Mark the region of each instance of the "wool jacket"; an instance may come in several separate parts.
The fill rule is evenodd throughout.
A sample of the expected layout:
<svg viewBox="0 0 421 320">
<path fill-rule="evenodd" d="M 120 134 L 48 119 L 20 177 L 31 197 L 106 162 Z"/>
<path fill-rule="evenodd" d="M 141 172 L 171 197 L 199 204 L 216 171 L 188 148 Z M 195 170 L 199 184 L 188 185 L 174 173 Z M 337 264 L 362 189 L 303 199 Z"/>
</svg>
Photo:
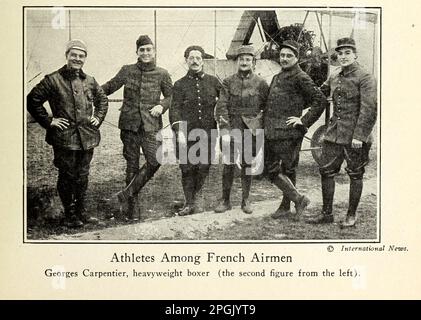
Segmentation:
<svg viewBox="0 0 421 320">
<path fill-rule="evenodd" d="M 158 67 L 153 63 L 143 63 L 139 60 L 137 63 L 123 66 L 114 78 L 105 83 L 102 87 L 105 93 L 109 95 L 124 86 L 123 97 L 123 102 L 119 119 L 119 128 L 123 130 L 128 130 L 136 132 L 141 128 L 147 132 L 159 131 L 162 127 L 162 115 L 156 118 L 150 114 L 150 110 L 155 106 L 159 104 L 163 106 L 163 114 L 170 108 L 173 84 L 168 71 L 162 68 Z M 163 96 L 161 100 L 161 92 Z"/>
<path fill-rule="evenodd" d="M 355 139 L 368 143 L 371 139 L 371 133 L 375 124 L 377 116 L 377 88 L 376 81 L 372 75 L 367 72 L 355 61 L 352 65 L 342 68 L 339 72 L 332 74 L 326 82 L 322 85 L 321 89 L 327 96 L 332 95 L 333 107 L 333 113 L 328 126 L 324 139 L 327 141 L 345 145 L 349 144 Z"/>
<path fill-rule="evenodd" d="M 269 87 L 265 80 L 252 72 L 245 74 L 239 72 L 230 76 L 223 81 L 223 87 L 220 98 L 217 103 L 215 110 L 215 119 L 218 123 L 220 129 L 263 129 L 263 115 L 266 105 L 266 101 Z"/>
</svg>

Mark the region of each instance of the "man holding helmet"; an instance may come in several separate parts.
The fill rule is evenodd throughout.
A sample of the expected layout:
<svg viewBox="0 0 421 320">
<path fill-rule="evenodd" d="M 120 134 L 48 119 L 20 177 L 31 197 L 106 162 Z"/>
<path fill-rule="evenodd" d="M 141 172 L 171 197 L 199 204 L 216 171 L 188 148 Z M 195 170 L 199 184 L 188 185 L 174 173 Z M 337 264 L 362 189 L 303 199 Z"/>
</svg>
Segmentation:
<svg viewBox="0 0 421 320">
<path fill-rule="evenodd" d="M 222 202 L 215 208 L 215 212 L 224 212 L 231 209 L 230 195 L 234 177 L 235 159 L 234 159 L 236 147 L 241 146 L 239 153 L 241 160 L 241 169 L 242 199 L 241 208 L 246 214 L 250 214 L 253 210 L 249 201 L 249 196 L 252 180 L 252 176 L 250 171 L 251 163 L 246 161 L 246 153 L 257 153 L 256 145 L 258 130 L 263 128 L 262 120 L 268 92 L 268 85 L 265 80 L 254 73 L 254 69 L 256 61 L 254 48 L 250 45 L 245 45 L 238 48 L 237 57 L 238 72 L 224 80 L 220 98 L 217 103 L 215 110 L 215 118 L 218 123 L 221 134 L 222 150 L 224 155 L 224 145 L 229 147 L 229 158 L 231 159 L 224 164 L 222 183 Z M 239 141 L 235 139 L 233 132 L 236 128 L 240 134 Z M 251 136 L 251 143 L 246 138 L 246 130 Z M 248 155 L 250 159 L 251 154 Z"/>
</svg>

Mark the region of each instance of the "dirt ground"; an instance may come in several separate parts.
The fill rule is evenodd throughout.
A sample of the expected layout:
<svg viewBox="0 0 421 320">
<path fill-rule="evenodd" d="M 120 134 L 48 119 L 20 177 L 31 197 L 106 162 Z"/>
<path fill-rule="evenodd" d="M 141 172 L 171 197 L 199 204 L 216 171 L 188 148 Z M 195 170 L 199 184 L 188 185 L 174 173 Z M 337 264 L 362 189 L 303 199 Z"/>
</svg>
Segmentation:
<svg viewBox="0 0 421 320">
<path fill-rule="evenodd" d="M 358 211 L 360 217 L 358 226 L 349 230 L 341 230 L 336 223 L 328 226 L 314 226 L 303 221 L 295 222 L 289 219 L 275 220 L 269 216 L 278 206 L 283 193 L 264 179 L 254 179 L 250 199 L 254 205 L 255 211 L 252 215 L 246 215 L 238 208 L 241 200 L 241 186 L 239 178 L 235 179 L 232 195 L 233 210 L 222 214 L 216 214 L 212 211 L 221 195 L 222 165 L 213 165 L 199 201 L 206 212 L 184 217 L 174 216 L 174 206 L 183 201 L 179 169 L 177 165 L 164 165 L 140 193 L 138 211 L 141 219 L 138 223 L 129 225 L 116 219 L 111 221 L 105 218 L 111 213 L 118 215 L 119 209 L 116 200 L 106 204 L 103 199 L 108 198 L 124 186 L 125 161 L 122 155 L 122 146 L 119 136 L 119 130 L 113 124 L 117 124 L 118 114 L 118 106 L 111 104 L 106 123 L 101 126 L 102 140 L 100 146 L 96 148 L 91 166 L 87 205 L 90 214 L 100 219 L 100 225 L 87 225 L 80 229 L 69 229 L 61 225 L 62 210 L 55 188 L 57 172 L 52 163 L 52 149 L 44 140 L 45 131 L 37 123 L 28 123 L 27 130 L 27 214 L 27 240 L 34 240 L 186 240 L 308 240 L 331 239 L 377 239 L 377 177 L 376 144 L 372 148 L 370 156 L 371 161 L 366 170 L 364 191 Z M 309 152 L 302 152 L 298 172 L 298 189 L 309 196 L 313 202 L 305 214 L 314 215 L 320 211 L 321 203 L 320 178 L 317 165 Z M 349 180 L 343 169 L 336 178 L 337 184 L 334 209 L 336 222 L 343 220 L 347 208 Z M 308 143 L 304 143 L 303 148 L 309 147 Z"/>
</svg>

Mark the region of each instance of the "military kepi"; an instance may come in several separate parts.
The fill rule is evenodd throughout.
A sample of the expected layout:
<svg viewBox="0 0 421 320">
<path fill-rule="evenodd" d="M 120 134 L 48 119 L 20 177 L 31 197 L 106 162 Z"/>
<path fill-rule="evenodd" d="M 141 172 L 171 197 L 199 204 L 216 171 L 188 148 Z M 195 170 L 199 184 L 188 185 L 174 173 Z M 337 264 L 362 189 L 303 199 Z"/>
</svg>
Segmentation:
<svg viewBox="0 0 421 320">
<path fill-rule="evenodd" d="M 293 51 L 296 57 L 298 58 L 299 56 L 299 51 L 300 45 L 297 41 L 291 40 L 286 40 L 280 45 L 280 49 L 284 48 L 288 48 Z"/>
<path fill-rule="evenodd" d="M 255 56 L 255 50 L 253 46 L 251 45 L 241 45 L 237 50 L 237 54 L 236 52 L 237 59 L 239 55 L 246 54 L 250 55 Z"/>
<path fill-rule="evenodd" d="M 356 49 L 356 47 L 355 40 L 351 38 L 347 37 L 336 40 L 338 41 L 337 42 L 337 46 L 335 49 L 335 51 L 339 51 L 341 49 L 345 47 L 349 47 L 355 49 Z"/>
</svg>

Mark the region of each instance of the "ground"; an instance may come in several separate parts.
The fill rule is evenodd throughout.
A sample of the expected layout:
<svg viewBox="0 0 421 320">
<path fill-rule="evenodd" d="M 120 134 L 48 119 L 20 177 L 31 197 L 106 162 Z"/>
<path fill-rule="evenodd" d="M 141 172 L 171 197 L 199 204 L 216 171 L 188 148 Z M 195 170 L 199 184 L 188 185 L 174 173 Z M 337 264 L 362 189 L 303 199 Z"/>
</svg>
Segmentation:
<svg viewBox="0 0 421 320">
<path fill-rule="evenodd" d="M 371 161 L 366 170 L 364 191 L 358 211 L 359 217 L 358 226 L 349 230 L 341 230 L 337 223 L 326 226 L 317 226 L 309 224 L 304 221 L 295 222 L 291 219 L 274 220 L 269 216 L 279 205 L 282 193 L 264 179 L 254 179 L 250 198 L 256 211 L 250 215 L 245 215 L 239 208 L 241 197 L 241 187 L 239 176 L 235 179 L 232 195 L 233 210 L 222 214 L 217 214 L 212 211 L 221 195 L 222 165 L 213 165 L 201 195 L 200 201 L 206 212 L 184 217 L 173 216 L 174 207 L 183 200 L 179 169 L 177 165 L 164 165 L 142 191 L 139 196 L 139 208 L 140 222 L 130 225 L 116 220 L 110 221 L 105 218 L 111 213 L 118 214 L 118 206 L 114 199 L 109 203 L 103 201 L 124 186 L 125 161 L 122 155 L 122 147 L 117 127 L 118 109 L 112 102 L 106 123 L 101 126 L 102 139 L 100 146 L 96 148 L 91 166 L 87 205 L 90 214 L 99 218 L 101 222 L 99 225 L 88 225 L 76 230 L 61 226 L 62 209 L 55 190 L 57 172 L 52 163 L 52 149 L 44 140 L 44 131 L 37 123 L 27 123 L 27 196 L 28 200 L 27 215 L 27 239 L 32 240 L 271 240 L 377 239 L 377 177 L 376 144 L 372 148 L 370 156 Z M 301 153 L 300 163 L 298 171 L 298 189 L 309 196 L 312 202 L 305 215 L 318 214 L 321 206 L 320 178 L 317 165 L 309 151 Z M 336 222 L 341 221 L 346 213 L 349 183 L 347 176 L 343 170 L 336 178 L 337 184 L 334 209 Z M 52 201 L 45 208 L 39 205 L 39 198 L 48 198 Z"/>
</svg>

